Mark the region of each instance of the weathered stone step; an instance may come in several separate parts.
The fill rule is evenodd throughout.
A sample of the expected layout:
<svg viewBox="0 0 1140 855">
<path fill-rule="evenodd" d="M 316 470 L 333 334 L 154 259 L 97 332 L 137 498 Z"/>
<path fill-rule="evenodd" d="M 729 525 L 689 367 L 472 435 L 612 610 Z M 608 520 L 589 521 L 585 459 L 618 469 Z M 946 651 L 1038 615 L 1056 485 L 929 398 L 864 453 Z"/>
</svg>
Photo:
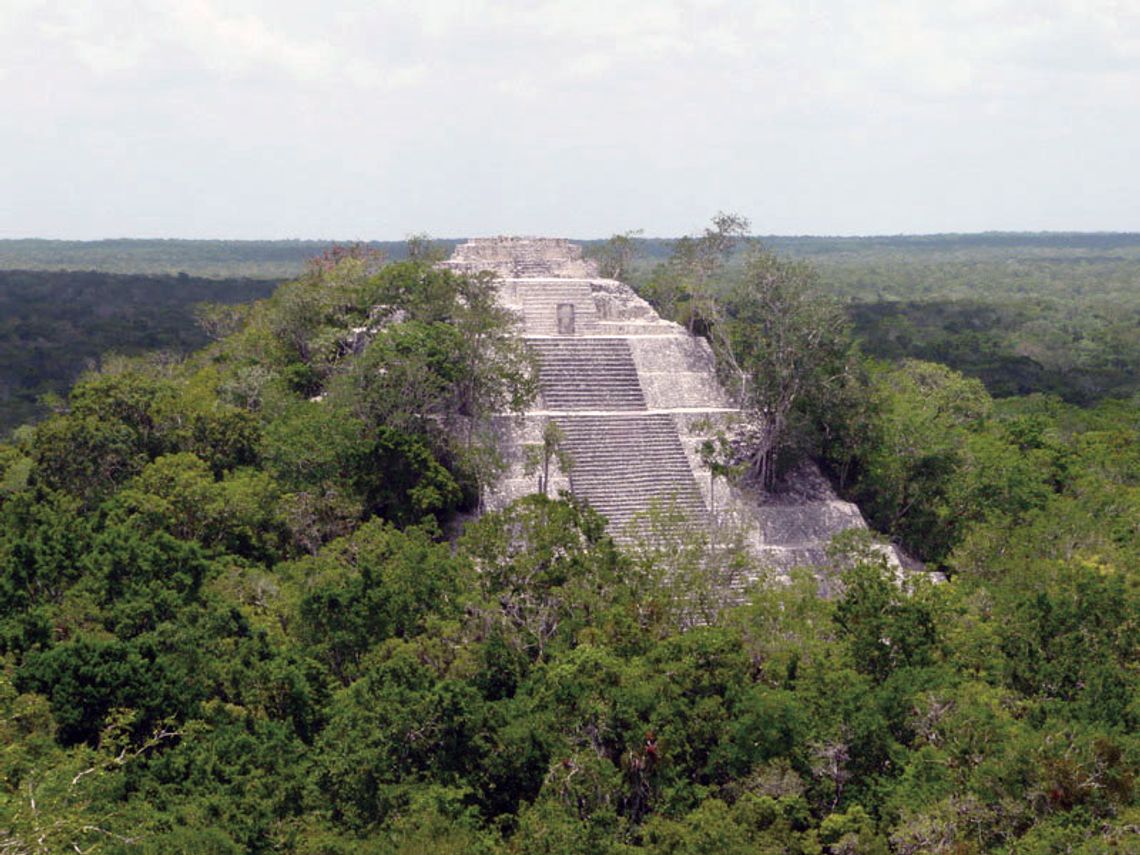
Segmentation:
<svg viewBox="0 0 1140 855">
<path fill-rule="evenodd" d="M 565 437 L 565 446 L 571 457 L 570 482 L 573 491 L 609 519 L 612 533 L 620 536 L 622 527 L 638 514 L 647 510 L 655 502 L 673 502 L 676 508 L 696 518 L 703 518 L 708 511 L 697 488 L 672 417 L 666 414 L 561 415 L 555 418 Z"/>
<path fill-rule="evenodd" d="M 638 487 L 655 490 L 661 486 L 663 478 L 659 477 L 638 479 L 630 477 L 628 473 L 623 473 L 624 479 L 620 487 L 611 487 L 611 478 L 609 477 L 613 470 L 607 473 L 596 472 L 592 474 L 578 471 L 574 473 L 573 478 L 576 482 L 584 484 L 589 483 L 595 486 L 599 489 L 614 492 L 619 494 Z M 684 470 L 669 470 L 667 474 L 680 476 L 684 474 Z"/>
<path fill-rule="evenodd" d="M 553 410 L 645 410 L 645 402 L 628 343 L 620 339 L 528 339 L 528 345 L 539 361 L 539 387 L 545 409 Z"/>
<path fill-rule="evenodd" d="M 604 370 L 611 374 L 616 374 L 632 378 L 639 377 L 635 371 L 624 364 L 605 360 L 593 361 L 583 359 L 578 361 L 567 363 L 545 363 L 545 372 L 549 377 L 563 379 L 572 383 L 587 371 L 595 374 L 600 370 Z"/>
</svg>

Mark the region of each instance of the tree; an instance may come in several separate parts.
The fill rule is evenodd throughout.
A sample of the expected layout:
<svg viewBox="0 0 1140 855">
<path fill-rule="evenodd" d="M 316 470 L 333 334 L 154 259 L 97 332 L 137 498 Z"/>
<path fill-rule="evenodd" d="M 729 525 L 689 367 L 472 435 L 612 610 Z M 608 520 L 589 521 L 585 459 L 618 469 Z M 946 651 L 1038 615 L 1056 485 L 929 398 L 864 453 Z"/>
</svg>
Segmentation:
<svg viewBox="0 0 1140 855">
<path fill-rule="evenodd" d="M 149 460 L 173 448 L 177 439 L 175 427 L 178 417 L 170 411 L 177 394 L 176 384 L 153 376 L 155 372 L 136 362 L 118 361 L 105 372 L 86 375 L 73 389 L 68 400 L 67 413 L 55 416 L 36 429 L 31 441 L 31 455 L 35 463 L 31 476 L 34 483 L 81 497 L 90 508 L 96 505 L 124 481 L 138 473 Z"/>
<path fill-rule="evenodd" d="M 63 745 L 73 745 L 81 742 L 96 745 L 109 716 L 120 714 L 123 708 L 128 708 L 127 721 L 133 734 L 146 735 L 165 720 L 179 718 L 189 712 L 198 700 L 148 645 L 136 645 L 117 640 L 97 641 L 80 638 L 57 646 L 46 652 L 31 654 L 17 673 L 15 683 L 17 689 L 46 695 L 50 698 L 52 714 L 59 727 L 58 738 Z"/>
<path fill-rule="evenodd" d="M 221 340 L 241 330 L 247 322 L 249 316 L 250 308 L 248 304 L 208 303 L 200 303 L 194 310 L 195 319 L 204 332 L 212 339 Z"/>
<path fill-rule="evenodd" d="M 136 774 L 148 796 L 176 800 L 183 807 L 182 823 L 169 830 L 169 823 L 153 822 L 144 830 L 138 851 L 149 853 L 191 851 L 215 854 L 256 850 L 270 846 L 281 832 L 280 821 L 295 811 L 304 783 L 303 745 L 282 725 L 241 715 L 238 711 L 219 706 L 210 710 L 207 721 L 196 721 L 170 734 L 179 741 L 165 751 L 151 751 L 143 774 Z"/>
<path fill-rule="evenodd" d="M 432 515 L 442 523 L 461 501 L 461 489 L 451 472 L 443 466 L 425 442 L 417 436 L 380 426 L 375 432 L 375 440 L 363 470 L 356 480 L 368 511 L 402 525 L 417 523 Z"/>
<path fill-rule="evenodd" d="M 358 416 L 371 429 L 384 426 L 424 438 L 438 458 L 455 474 L 470 498 L 498 471 L 491 420 L 498 414 L 523 411 L 537 392 L 537 370 L 521 339 L 513 334 L 513 316 L 498 303 L 495 281 L 487 276 L 464 276 L 410 262 L 385 268 L 372 297 L 398 309 L 330 388 L 330 400 Z"/>
<path fill-rule="evenodd" d="M 156 811 L 142 799 L 133 799 L 129 805 L 121 796 L 124 776 L 145 765 L 148 756 L 182 737 L 181 731 L 161 723 L 142 739 L 133 739 L 128 713 L 121 711 L 112 716 L 93 747 L 81 744 L 64 749 L 55 743 L 56 723 L 48 707 L 48 699 L 36 694 L 17 695 L 5 678 L 0 679 L 0 772 L 6 785 L 0 792 L 0 850 L 6 853 L 91 852 L 118 845 L 136 852 L 149 836 Z M 145 851 L 192 851 L 163 848 Z M 193 851 L 211 851 L 193 846 Z"/>
<path fill-rule="evenodd" d="M 859 436 L 851 448 L 856 476 L 851 490 L 875 526 L 904 542 L 922 560 L 943 562 L 975 525 L 992 517 L 1002 520 L 1010 532 L 1025 523 L 1028 515 L 1044 506 L 1052 494 L 1051 482 L 1057 467 L 1055 452 L 1039 446 L 1026 425 L 1014 423 L 1008 429 L 989 420 L 993 402 L 981 383 L 938 364 L 907 360 L 896 366 L 871 365 L 867 394 L 868 405 L 861 414 L 869 423 L 848 434 Z"/>
<path fill-rule="evenodd" d="M 365 422 L 329 401 L 298 401 L 289 406 L 265 427 L 260 452 L 265 463 L 285 488 L 295 490 L 316 488 L 326 485 L 349 483 L 360 473 L 368 456 L 369 442 Z"/>
<path fill-rule="evenodd" d="M 748 422 L 745 431 L 748 464 L 760 484 L 767 489 L 774 487 L 781 453 L 793 451 L 811 425 L 843 417 L 830 406 L 850 375 L 852 347 L 845 317 L 837 305 L 818 293 L 816 272 L 805 264 L 783 259 L 759 248 L 749 258 L 744 275 L 735 279 L 705 306 L 709 339 L 718 358 L 718 369 L 723 383 L 734 392 Z"/>
<path fill-rule="evenodd" d="M 572 641 L 576 630 L 586 623 L 599 603 L 599 595 L 620 580 L 620 555 L 605 530 L 605 520 L 593 510 L 567 499 L 553 500 L 537 494 L 517 500 L 503 510 L 486 515 L 467 527 L 459 546 L 474 562 L 482 601 L 480 614 L 489 632 L 497 628 L 508 643 L 535 660 L 543 660 L 554 641 Z"/>
<path fill-rule="evenodd" d="M 123 488 L 107 504 L 108 522 L 114 525 L 126 524 L 141 532 L 165 531 L 182 540 L 194 540 L 211 550 L 267 561 L 277 554 L 283 528 L 277 512 L 278 486 L 268 473 L 245 469 L 230 473 L 222 480 L 216 480 L 205 462 L 193 454 L 179 453 L 159 457 Z"/>
<path fill-rule="evenodd" d="M 360 832 L 408 809 L 416 797 L 433 796 L 447 802 L 467 793 L 466 779 L 476 775 L 495 747 L 486 705 L 471 685 L 458 680 L 439 680 L 436 674 L 416 657 L 409 644 L 393 641 L 384 646 L 383 654 L 361 678 L 335 695 L 330 706 L 330 721 L 314 746 L 316 798 L 338 823 Z"/>
<path fill-rule="evenodd" d="M 643 230 L 639 229 L 615 234 L 601 244 L 588 250 L 588 255 L 598 263 L 599 273 L 604 277 L 624 281 L 630 272 L 633 263 L 640 251 L 634 239 L 642 234 Z"/>
<path fill-rule="evenodd" d="M 670 257 L 665 264 L 658 265 L 640 289 L 641 294 L 653 305 L 662 316 L 685 324 L 691 332 L 706 332 L 705 324 L 710 314 L 716 283 L 739 244 L 746 236 L 750 224 L 747 218 L 737 214 L 719 212 L 700 236 L 684 236 L 673 243 Z"/>
<path fill-rule="evenodd" d="M 736 460 L 736 453 L 728 437 L 723 430 L 718 430 L 714 436 L 703 440 L 698 450 L 701 462 L 709 472 L 710 516 L 715 524 L 717 520 L 716 507 L 716 479 L 720 477 L 730 482 L 741 474 L 741 467 Z M 705 429 L 706 425 L 700 425 L 698 429 Z"/>
<path fill-rule="evenodd" d="M 839 638 L 848 644 L 857 670 L 882 683 L 897 668 L 927 666 L 936 660 L 939 646 L 938 615 L 931 598 L 920 593 L 909 593 L 898 585 L 884 559 L 874 562 L 858 562 L 843 574 L 844 593 L 833 614 L 833 619 L 839 630 Z"/>
<path fill-rule="evenodd" d="M 506 413 L 522 413 L 537 395 L 537 368 L 524 343 L 514 332 L 515 316 L 500 304 L 496 282 L 487 275 L 457 277 L 455 305 L 450 322 L 456 331 L 458 347 L 452 356 L 456 370 L 450 414 L 465 426 L 465 442 L 469 445 L 479 429 L 493 416 Z"/>
<path fill-rule="evenodd" d="M 359 664 L 366 651 L 390 637 L 410 638 L 422 632 L 431 614 L 454 620 L 460 609 L 462 585 L 466 577 L 462 560 L 452 556 L 448 545 L 434 543 L 432 537 L 439 532 L 429 527 L 410 527 L 401 532 L 385 521 L 372 520 L 353 533 L 326 546 L 320 554 L 280 568 L 283 573 L 297 580 L 302 590 L 294 626 L 299 639 L 345 686 L 358 674 Z"/>
<path fill-rule="evenodd" d="M 629 564 L 622 581 L 635 612 L 638 633 L 656 637 L 702 625 L 714 625 L 726 607 L 734 603 L 739 588 L 754 569 L 751 554 L 729 526 L 711 527 L 703 521 L 695 521 L 673 502 L 654 501 L 648 509 L 634 516 L 623 531 Z"/>
<path fill-rule="evenodd" d="M 59 605 L 69 588 L 84 575 L 85 559 L 92 545 L 92 521 L 80 513 L 80 501 L 66 494 L 43 491 L 24 491 L 0 505 L 0 652 L 25 649 L 47 643 L 51 629 L 48 609 Z"/>
<path fill-rule="evenodd" d="M 712 224 L 696 237 L 685 236 L 675 242 L 669 264 L 684 272 L 692 290 L 699 296 L 704 288 L 729 259 L 742 238 L 746 237 L 750 224 L 748 218 L 735 213 L 718 212 L 712 219 Z"/>
<path fill-rule="evenodd" d="M 426 262 L 432 264 L 445 260 L 447 254 L 446 249 L 434 243 L 431 235 L 425 232 L 410 234 L 406 240 L 406 246 L 407 256 L 410 260 Z"/>
<path fill-rule="evenodd" d="M 544 496 L 549 496 L 550 476 L 551 463 L 556 462 L 562 473 L 568 473 L 572 465 L 572 457 L 564 445 L 565 439 L 564 432 L 554 420 L 550 418 L 544 426 L 541 445 L 533 445 L 525 447 L 525 474 L 531 475 L 540 470 L 537 492 Z"/>
<path fill-rule="evenodd" d="M 34 467 L 32 471 L 33 483 L 51 490 L 63 491 L 83 499 L 88 508 L 96 505 L 120 484 L 142 469 L 147 459 L 136 444 L 136 435 L 125 424 L 67 416 L 54 418 L 37 428 L 33 448 Z"/>
</svg>

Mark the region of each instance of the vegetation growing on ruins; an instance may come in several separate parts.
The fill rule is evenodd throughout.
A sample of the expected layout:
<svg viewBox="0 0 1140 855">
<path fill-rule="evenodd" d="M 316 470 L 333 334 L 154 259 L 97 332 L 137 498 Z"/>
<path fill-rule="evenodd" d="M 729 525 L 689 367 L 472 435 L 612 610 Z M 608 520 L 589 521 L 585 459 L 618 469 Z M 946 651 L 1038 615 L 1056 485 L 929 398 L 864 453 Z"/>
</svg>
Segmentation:
<svg viewBox="0 0 1140 855">
<path fill-rule="evenodd" d="M 738 606 L 701 596 L 706 565 L 686 539 L 618 548 L 590 508 L 537 494 L 471 524 L 452 544 L 443 537 L 495 470 L 483 429 L 488 412 L 523 407 L 533 393 L 531 370 L 483 281 L 359 250 L 327 256 L 250 310 L 203 313 L 216 342 L 184 359 L 112 359 L 84 376 L 53 415 L 0 448 L 0 851 L 148 852 L 860 853 L 1126 851 L 1140 821 L 1135 772 L 1140 764 L 1140 585 L 1140 422 L 1134 402 L 1107 399 L 1085 409 L 1042 394 L 996 401 L 980 382 L 933 362 L 861 360 L 830 310 L 811 303 L 785 320 L 813 329 L 823 315 L 835 345 L 819 376 L 845 378 L 824 396 L 796 395 L 789 406 L 787 451 L 816 454 L 883 529 L 947 572 L 948 583 L 899 582 L 859 537 L 839 542 L 822 573 L 836 597 L 822 600 L 811 574 L 749 590 Z M 745 375 L 772 356 L 746 337 L 762 335 L 757 285 L 811 284 L 806 270 L 760 255 L 735 291 L 731 264 L 706 277 L 718 290 L 685 320 L 709 336 L 724 335 Z M 664 508 L 648 524 L 671 527 Z"/>
</svg>

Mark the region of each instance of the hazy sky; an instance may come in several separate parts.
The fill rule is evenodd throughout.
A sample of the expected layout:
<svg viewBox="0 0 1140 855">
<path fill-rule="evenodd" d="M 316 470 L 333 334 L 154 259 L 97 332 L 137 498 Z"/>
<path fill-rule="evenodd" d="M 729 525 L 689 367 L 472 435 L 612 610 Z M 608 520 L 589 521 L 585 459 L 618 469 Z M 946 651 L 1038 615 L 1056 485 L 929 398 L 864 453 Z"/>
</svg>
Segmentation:
<svg viewBox="0 0 1140 855">
<path fill-rule="evenodd" d="M 837 234 L 991 230 L 1140 230 L 1140 0 L 849 0 L 551 0 L 547 2 L 453 0 L 0 0 L 0 237 L 398 238 L 422 230 L 438 236 L 520 233 L 593 237 L 641 227 L 650 236 L 697 230 L 720 208 L 750 215 L 756 233 Z"/>
</svg>

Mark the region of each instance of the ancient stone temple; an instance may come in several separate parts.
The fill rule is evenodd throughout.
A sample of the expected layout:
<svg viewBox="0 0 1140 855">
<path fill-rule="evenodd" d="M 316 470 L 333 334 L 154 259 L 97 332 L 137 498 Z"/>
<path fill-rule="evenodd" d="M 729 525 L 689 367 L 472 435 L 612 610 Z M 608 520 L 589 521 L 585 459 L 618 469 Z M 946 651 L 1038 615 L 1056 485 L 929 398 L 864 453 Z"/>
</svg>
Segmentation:
<svg viewBox="0 0 1140 855">
<path fill-rule="evenodd" d="M 716 379 L 713 353 L 706 342 L 660 316 L 621 281 L 601 278 L 577 245 L 558 239 L 504 237 L 473 240 L 459 246 L 445 266 L 461 272 L 493 271 L 498 277 L 501 301 L 519 318 L 519 332 L 539 361 L 540 397 L 535 409 L 521 417 L 501 419 L 502 448 L 510 468 L 487 501 L 493 509 L 537 490 L 537 475 L 527 473 L 525 449 L 540 444 L 548 421 L 559 426 L 571 462 L 566 472 L 555 470 L 548 488 L 551 495 L 563 488 L 586 500 L 609 520 L 611 533 L 622 539 L 632 518 L 656 500 L 672 502 L 698 525 L 734 520 L 762 560 L 778 568 L 819 562 L 828 539 L 838 530 L 866 526 L 856 506 L 838 500 L 815 470 L 806 471 L 795 494 L 758 501 L 710 474 L 700 459 L 699 446 L 737 413 Z"/>
</svg>

